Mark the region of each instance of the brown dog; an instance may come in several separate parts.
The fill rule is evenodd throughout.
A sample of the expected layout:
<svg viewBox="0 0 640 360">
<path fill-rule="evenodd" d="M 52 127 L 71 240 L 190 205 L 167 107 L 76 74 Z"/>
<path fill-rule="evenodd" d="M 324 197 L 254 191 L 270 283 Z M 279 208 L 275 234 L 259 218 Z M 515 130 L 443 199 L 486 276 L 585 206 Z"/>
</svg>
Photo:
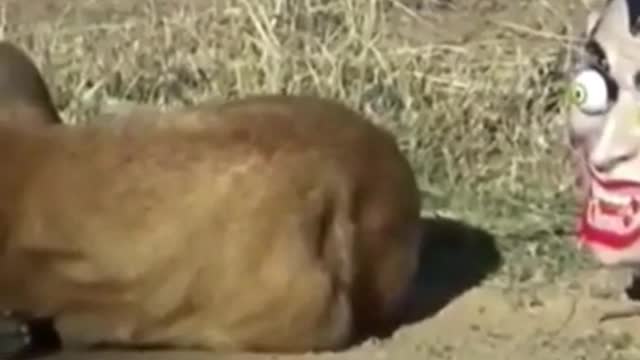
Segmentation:
<svg viewBox="0 0 640 360">
<path fill-rule="evenodd" d="M 354 112 L 335 102 L 309 97 L 257 96 L 216 106 L 204 106 L 156 115 L 187 126 L 54 127 L 42 126 L 43 118 L 34 117 L 27 126 L 16 124 L 11 113 L 0 112 L 0 155 L 5 170 L 0 180 L 0 307 L 39 316 L 52 317 L 65 345 L 89 346 L 94 344 L 157 345 L 200 348 L 218 351 L 262 351 L 285 352 L 338 349 L 348 344 L 357 334 L 382 328 L 394 321 L 417 266 L 420 241 L 420 196 L 410 167 L 391 136 Z"/>
</svg>

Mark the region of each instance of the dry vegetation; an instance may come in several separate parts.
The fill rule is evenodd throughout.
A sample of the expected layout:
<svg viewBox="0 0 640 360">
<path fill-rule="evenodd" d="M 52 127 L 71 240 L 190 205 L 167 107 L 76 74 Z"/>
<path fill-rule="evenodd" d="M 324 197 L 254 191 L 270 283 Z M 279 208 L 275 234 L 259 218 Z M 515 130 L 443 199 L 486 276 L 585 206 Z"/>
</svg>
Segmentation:
<svg viewBox="0 0 640 360">
<path fill-rule="evenodd" d="M 568 275 L 589 263 L 573 247 L 574 198 L 564 142 L 563 73 L 574 38 L 581 31 L 585 8 L 580 0 L 527 1 L 497 0 L 441 1 L 361 0 L 200 0 L 184 1 L 150 0 L 134 2 L 123 0 L 41 0 L 17 5 L 21 0 L 5 0 L 8 4 L 2 36 L 25 46 L 44 71 L 58 105 L 69 122 L 81 122 L 112 107 L 130 103 L 169 107 L 189 104 L 212 98 L 222 99 L 263 92 L 319 94 L 340 99 L 370 114 L 375 121 L 394 132 L 417 172 L 425 203 L 424 214 L 438 214 L 476 225 L 494 235 L 506 259 L 500 272 L 490 280 L 499 285 L 537 284 Z"/>
</svg>

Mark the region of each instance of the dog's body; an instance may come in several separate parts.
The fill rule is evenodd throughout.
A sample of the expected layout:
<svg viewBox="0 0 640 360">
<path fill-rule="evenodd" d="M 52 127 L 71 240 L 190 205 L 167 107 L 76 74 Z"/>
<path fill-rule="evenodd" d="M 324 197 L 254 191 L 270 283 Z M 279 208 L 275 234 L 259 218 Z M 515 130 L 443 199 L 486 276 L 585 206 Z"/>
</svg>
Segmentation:
<svg viewBox="0 0 640 360">
<path fill-rule="evenodd" d="M 101 343 L 127 345 L 160 345 L 226 351 L 276 351 L 280 352 L 337 349 L 347 344 L 356 333 L 386 326 L 393 319 L 415 271 L 418 257 L 420 196 L 411 169 L 392 138 L 355 113 L 334 102 L 307 97 L 259 96 L 215 106 L 204 106 L 156 115 L 177 121 L 174 127 L 151 126 L 89 127 L 46 126 L 30 121 L 18 124 L 4 110 L 0 116 L 0 157 L 5 169 L 0 180 L 0 308 L 52 318 L 66 346 L 83 346 Z"/>
</svg>

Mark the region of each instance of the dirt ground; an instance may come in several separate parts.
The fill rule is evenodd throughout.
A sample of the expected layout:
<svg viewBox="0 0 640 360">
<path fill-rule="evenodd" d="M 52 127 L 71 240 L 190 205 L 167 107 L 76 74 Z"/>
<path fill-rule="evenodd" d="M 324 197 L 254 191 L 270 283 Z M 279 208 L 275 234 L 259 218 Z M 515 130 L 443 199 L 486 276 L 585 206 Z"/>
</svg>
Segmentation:
<svg viewBox="0 0 640 360">
<path fill-rule="evenodd" d="M 598 318 L 603 312 L 624 306 L 623 289 L 627 280 L 625 274 L 607 270 L 592 270 L 561 283 L 530 282 L 502 284 L 482 281 L 500 265 L 501 259 L 490 236 L 477 229 L 472 229 L 458 223 L 430 220 L 430 240 L 435 243 L 426 249 L 415 298 L 415 321 L 402 326 L 390 338 L 367 342 L 343 353 L 290 356 L 272 356 L 209 354 L 184 352 L 129 352 L 111 351 L 88 353 L 64 352 L 45 357 L 50 360 L 76 359 L 99 360 L 143 360 L 265 359 L 366 359 L 448 359 L 561 360 L 640 359 L 640 317 L 598 323 Z M 481 36 L 491 37 L 491 24 L 498 22 L 529 29 L 535 28 L 536 15 L 527 11 L 525 2 L 498 0 L 450 1 L 425 1 L 404 1 L 409 12 L 398 12 L 398 33 L 418 41 L 444 40 L 454 42 Z M 20 22 L 47 21 L 53 14 L 67 11 L 67 4 L 74 1 L 42 0 L 29 2 L 22 0 L 5 0 L 9 21 Z M 101 16 L 105 10 L 111 16 L 125 16 L 137 6 L 153 2 L 160 12 L 171 10 L 170 1 L 111 1 L 108 9 L 98 1 L 85 1 L 81 8 L 67 12 L 67 18 Z M 561 10 L 579 23 L 585 14 L 582 8 L 576 6 L 577 2 L 566 1 Z M 193 2 L 201 5 L 206 2 L 200 0 Z"/>
</svg>

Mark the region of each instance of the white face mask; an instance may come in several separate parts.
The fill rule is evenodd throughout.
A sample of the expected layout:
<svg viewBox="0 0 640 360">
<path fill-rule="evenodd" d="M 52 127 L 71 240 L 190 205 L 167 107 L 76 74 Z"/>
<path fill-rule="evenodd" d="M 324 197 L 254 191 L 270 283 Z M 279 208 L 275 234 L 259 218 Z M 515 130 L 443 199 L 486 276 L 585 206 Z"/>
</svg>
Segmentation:
<svg viewBox="0 0 640 360">
<path fill-rule="evenodd" d="M 611 0 L 599 14 L 590 19 L 587 31 L 588 35 L 587 56 L 578 63 L 572 78 L 570 91 L 572 102 L 568 126 L 584 197 L 583 212 L 578 222 L 579 242 L 584 246 L 601 262 L 612 265 L 627 264 L 640 265 L 640 37 L 635 36 L 635 24 L 640 12 L 640 2 L 633 0 Z"/>
</svg>

